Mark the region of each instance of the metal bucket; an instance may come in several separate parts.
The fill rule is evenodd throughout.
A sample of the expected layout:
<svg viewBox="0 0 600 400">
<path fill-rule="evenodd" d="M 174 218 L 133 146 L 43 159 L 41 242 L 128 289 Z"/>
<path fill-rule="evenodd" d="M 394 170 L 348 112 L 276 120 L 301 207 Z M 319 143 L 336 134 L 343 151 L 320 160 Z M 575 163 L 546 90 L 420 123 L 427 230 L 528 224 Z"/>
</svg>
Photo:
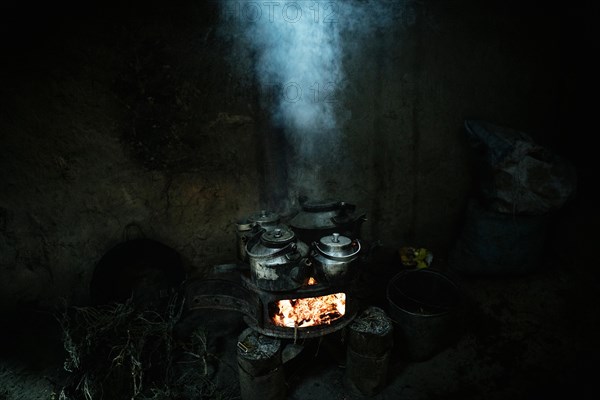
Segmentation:
<svg viewBox="0 0 600 400">
<path fill-rule="evenodd" d="M 462 322 L 463 297 L 461 292 L 452 280 L 441 272 L 429 269 L 403 271 L 395 276 L 389 283 L 387 289 L 390 316 L 396 325 L 395 330 L 398 335 L 397 342 L 405 356 L 412 361 L 422 361 L 427 360 L 457 339 L 460 335 Z"/>
</svg>

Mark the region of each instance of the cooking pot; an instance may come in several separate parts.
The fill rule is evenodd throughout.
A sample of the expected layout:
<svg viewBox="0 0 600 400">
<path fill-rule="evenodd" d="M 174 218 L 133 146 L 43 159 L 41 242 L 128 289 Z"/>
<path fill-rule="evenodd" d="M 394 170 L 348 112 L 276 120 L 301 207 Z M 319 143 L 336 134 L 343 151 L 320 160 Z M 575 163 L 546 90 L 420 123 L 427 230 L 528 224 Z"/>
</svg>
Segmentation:
<svg viewBox="0 0 600 400">
<path fill-rule="evenodd" d="M 311 253 L 312 263 L 315 270 L 317 281 L 331 285 L 345 284 L 354 279 L 357 271 L 358 257 L 361 250 L 361 245 L 358 239 L 351 239 L 338 233 L 334 233 L 323 237 L 318 241 L 313 243 L 313 252 Z"/>
<path fill-rule="evenodd" d="M 246 251 L 246 245 L 249 239 L 255 236 L 261 228 L 268 230 L 272 229 L 278 225 L 281 217 L 277 214 L 266 210 L 261 211 L 240 220 L 236 221 L 236 235 L 237 253 L 238 259 L 244 262 L 248 262 L 248 257 Z"/>
<path fill-rule="evenodd" d="M 362 224 L 366 219 L 365 213 L 357 212 L 355 205 L 342 201 L 307 201 L 301 198 L 301 210 L 290 220 L 289 224 L 296 233 L 300 240 L 310 243 L 314 241 L 318 241 L 324 236 L 330 235 L 335 232 L 353 238 L 360 237 L 360 228 Z"/>
<path fill-rule="evenodd" d="M 252 279 L 258 288 L 271 291 L 287 291 L 297 289 L 306 283 L 310 274 L 310 269 L 308 261 L 301 253 L 294 232 L 284 225 L 280 225 L 270 230 L 262 229 L 248 241 L 246 247 Z"/>
</svg>

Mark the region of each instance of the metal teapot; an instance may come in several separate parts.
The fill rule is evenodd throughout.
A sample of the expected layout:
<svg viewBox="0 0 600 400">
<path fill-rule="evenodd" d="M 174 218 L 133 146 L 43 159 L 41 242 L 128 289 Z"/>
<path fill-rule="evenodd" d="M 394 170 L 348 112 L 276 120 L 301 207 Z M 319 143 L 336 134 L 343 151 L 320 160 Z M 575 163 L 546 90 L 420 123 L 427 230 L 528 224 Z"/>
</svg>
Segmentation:
<svg viewBox="0 0 600 400">
<path fill-rule="evenodd" d="M 309 201 L 305 198 L 300 198 L 301 210 L 290 220 L 289 224 L 301 240 L 309 243 L 320 240 L 323 236 L 337 232 L 350 237 L 360 237 L 360 229 L 362 224 L 366 219 L 366 213 L 357 212 L 355 205 L 342 201 Z"/>
<path fill-rule="evenodd" d="M 332 235 L 324 236 L 317 242 L 313 242 L 313 251 L 311 254 L 312 262 L 318 282 L 333 285 L 338 285 L 347 283 L 353 280 L 357 274 L 358 257 L 361 250 L 361 244 L 359 240 L 354 240 L 334 232 Z"/>
<path fill-rule="evenodd" d="M 248 256 L 246 252 L 246 245 L 249 240 L 256 235 L 261 228 L 267 230 L 274 229 L 280 223 L 280 216 L 274 212 L 270 212 L 265 209 L 240 220 L 236 221 L 236 240 L 237 254 L 239 261 L 248 262 Z"/>
<path fill-rule="evenodd" d="M 285 226 L 281 225 L 271 230 L 262 229 L 246 244 L 246 251 L 249 261 L 252 280 L 258 288 L 270 291 L 285 291 L 297 289 L 306 283 L 310 274 L 310 267 L 307 259 L 303 257 L 296 239 L 294 232 Z"/>
</svg>

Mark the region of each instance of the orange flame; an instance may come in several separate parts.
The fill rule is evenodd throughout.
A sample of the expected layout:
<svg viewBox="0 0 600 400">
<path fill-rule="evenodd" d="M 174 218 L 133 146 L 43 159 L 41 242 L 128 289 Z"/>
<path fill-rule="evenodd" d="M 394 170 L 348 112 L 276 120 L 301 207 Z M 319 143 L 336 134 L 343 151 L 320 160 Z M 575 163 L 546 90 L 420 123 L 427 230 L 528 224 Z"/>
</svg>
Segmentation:
<svg viewBox="0 0 600 400">
<path fill-rule="evenodd" d="M 272 319 L 275 325 L 286 327 L 305 327 L 329 324 L 343 316 L 346 311 L 346 297 L 345 293 L 337 293 L 328 295 L 308 298 L 279 300 L 276 304 L 276 311 Z"/>
</svg>

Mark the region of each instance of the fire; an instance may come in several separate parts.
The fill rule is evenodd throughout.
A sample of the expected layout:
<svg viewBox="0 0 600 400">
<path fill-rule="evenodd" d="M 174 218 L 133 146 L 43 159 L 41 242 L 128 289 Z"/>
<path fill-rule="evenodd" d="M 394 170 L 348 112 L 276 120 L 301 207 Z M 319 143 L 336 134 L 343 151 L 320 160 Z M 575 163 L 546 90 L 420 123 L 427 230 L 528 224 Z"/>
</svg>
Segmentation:
<svg viewBox="0 0 600 400">
<path fill-rule="evenodd" d="M 337 293 L 328 295 L 308 298 L 279 300 L 276 304 L 276 312 L 272 319 L 275 325 L 292 328 L 297 327 L 301 328 L 305 327 L 329 324 L 343 316 L 346 311 L 346 297 L 345 293 Z"/>
<path fill-rule="evenodd" d="M 310 277 L 307 283 L 307 285 L 312 286 L 312 285 L 316 285 L 317 283 L 316 279 L 314 277 Z"/>
</svg>

